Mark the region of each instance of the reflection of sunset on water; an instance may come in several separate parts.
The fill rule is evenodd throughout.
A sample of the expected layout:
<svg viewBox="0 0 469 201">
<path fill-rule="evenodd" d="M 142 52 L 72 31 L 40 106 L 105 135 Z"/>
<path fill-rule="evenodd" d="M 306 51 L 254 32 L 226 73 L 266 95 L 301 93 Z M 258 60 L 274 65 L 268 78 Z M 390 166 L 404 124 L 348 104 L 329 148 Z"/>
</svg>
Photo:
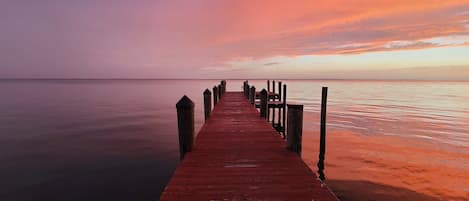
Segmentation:
<svg viewBox="0 0 469 201">
<path fill-rule="evenodd" d="M 130 198 L 143 200 L 160 195 L 177 162 L 177 137 L 175 104 L 182 93 L 191 97 L 195 104 L 195 127 L 198 131 L 203 123 L 203 89 L 216 84 L 215 80 L 132 80 L 84 81 L 3 81 L 0 87 L 5 96 L 0 107 L 3 114 L 0 118 L 0 141 L 5 152 L 0 152 L 0 160 L 5 161 L 0 172 L 0 185 L 5 186 L 0 191 L 8 196 L 6 200 L 20 200 L 25 197 L 49 198 L 58 195 L 67 199 L 78 194 L 86 194 L 92 197 L 108 195 L 114 198 Z M 315 172 L 318 154 L 319 113 L 321 86 L 329 86 L 327 126 L 327 146 L 325 170 L 328 186 L 344 200 L 377 200 L 382 201 L 401 200 L 408 201 L 467 200 L 468 194 L 469 150 L 469 82 L 345 81 L 283 80 L 288 86 L 288 102 L 304 104 L 304 125 L 303 154 L 308 164 Z M 240 90 L 242 81 L 228 80 L 228 91 Z M 265 80 L 253 80 L 249 82 L 262 90 L 266 85 Z M 130 192 L 119 190 L 120 194 L 108 193 L 115 189 L 127 189 L 131 187 L 139 190 Z M 44 182 L 39 186 L 33 183 Z M 63 169 L 56 168 L 63 165 Z"/>
<path fill-rule="evenodd" d="M 364 200 L 368 196 L 373 199 L 373 189 L 361 190 L 356 188 L 360 186 L 348 185 L 346 181 L 367 181 L 382 185 L 388 185 L 394 187 L 403 188 L 445 200 L 464 200 L 469 198 L 469 176 L 466 172 L 469 172 L 469 147 L 453 147 L 449 150 L 434 143 L 415 140 L 411 138 L 401 138 L 394 136 L 365 136 L 358 133 L 343 131 L 334 131 L 327 134 L 326 178 L 333 181 L 329 184 L 339 196 L 346 198 L 360 198 Z M 304 134 L 303 143 L 303 157 L 312 170 L 316 170 L 319 139 L 318 132 L 309 131 Z M 411 192 L 399 190 L 398 194 L 388 192 L 389 200 L 399 198 L 399 200 L 417 200 L 422 198 Z"/>
<path fill-rule="evenodd" d="M 343 200 L 366 200 L 373 197 L 373 191 L 387 189 L 380 186 L 375 189 L 361 189 L 362 185 L 349 185 L 348 181 L 365 181 L 398 188 L 404 188 L 396 193 L 388 192 L 387 198 L 382 198 L 378 200 L 393 200 L 399 198 L 399 200 L 420 200 L 424 198 L 412 192 L 402 191 L 407 189 L 422 194 L 436 197 L 445 200 L 465 200 L 469 198 L 468 188 L 469 184 L 469 163 L 469 147 L 453 147 L 449 150 L 436 143 L 415 140 L 411 138 L 401 138 L 394 136 L 372 136 L 344 131 L 332 131 L 327 134 L 326 174 L 327 182 L 338 195 L 349 199 Z M 318 170 L 316 166 L 319 140 L 318 133 L 310 130 L 304 133 L 303 143 L 303 157 L 312 170 Z M 367 185 L 368 188 L 373 188 L 373 185 Z M 435 198 L 430 200 L 439 200 Z"/>
</svg>

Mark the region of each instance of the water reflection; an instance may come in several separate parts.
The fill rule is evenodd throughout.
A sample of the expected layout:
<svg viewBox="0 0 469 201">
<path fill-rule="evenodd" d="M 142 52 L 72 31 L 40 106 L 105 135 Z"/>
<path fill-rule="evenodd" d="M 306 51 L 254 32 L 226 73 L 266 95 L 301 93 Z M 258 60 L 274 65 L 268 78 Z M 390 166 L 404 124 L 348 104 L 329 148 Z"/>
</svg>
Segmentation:
<svg viewBox="0 0 469 201">
<path fill-rule="evenodd" d="M 57 80 L 32 81 L 4 81 L 0 82 L 2 97 L 0 103 L 0 179 L 0 200 L 156 200 L 178 162 L 175 104 L 184 93 L 195 102 L 196 126 L 197 131 L 203 123 L 202 92 L 218 84 L 218 80 Z M 326 155 L 326 174 L 329 184 L 346 200 L 364 200 L 354 196 L 365 195 L 371 200 L 432 200 L 467 200 L 469 196 L 468 184 L 469 160 L 469 83 L 459 82 L 390 82 L 368 81 L 303 81 L 288 80 L 288 101 L 305 105 L 304 122 L 304 157 L 312 169 L 316 170 L 321 86 L 329 86 L 328 119 L 328 149 Z M 242 80 L 228 80 L 228 90 L 241 90 Z M 265 80 L 252 80 L 258 91 L 266 86 Z"/>
<path fill-rule="evenodd" d="M 175 104 L 182 94 L 188 94 L 198 105 L 202 100 L 203 87 L 212 86 L 217 81 L 132 81 L 68 80 L 44 80 L 42 81 L 0 81 L 1 98 L 0 105 L 0 165 L 0 200 L 154 200 L 158 198 L 178 162 L 177 138 Z M 200 128 L 202 121 L 201 108 L 197 108 L 196 127 Z"/>
</svg>

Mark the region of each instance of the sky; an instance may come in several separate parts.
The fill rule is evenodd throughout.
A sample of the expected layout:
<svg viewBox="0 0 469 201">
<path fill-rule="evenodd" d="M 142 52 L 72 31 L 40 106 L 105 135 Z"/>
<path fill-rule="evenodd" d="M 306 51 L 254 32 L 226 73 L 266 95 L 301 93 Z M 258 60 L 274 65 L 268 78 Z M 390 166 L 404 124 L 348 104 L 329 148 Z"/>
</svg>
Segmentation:
<svg viewBox="0 0 469 201">
<path fill-rule="evenodd" d="M 131 0 L 1 0 L 0 8 L 0 78 L 203 78 L 220 78 L 333 79 L 382 79 L 469 80 L 469 0 L 341 0 L 315 1 L 293 0 L 287 1 L 265 0 Z"/>
</svg>

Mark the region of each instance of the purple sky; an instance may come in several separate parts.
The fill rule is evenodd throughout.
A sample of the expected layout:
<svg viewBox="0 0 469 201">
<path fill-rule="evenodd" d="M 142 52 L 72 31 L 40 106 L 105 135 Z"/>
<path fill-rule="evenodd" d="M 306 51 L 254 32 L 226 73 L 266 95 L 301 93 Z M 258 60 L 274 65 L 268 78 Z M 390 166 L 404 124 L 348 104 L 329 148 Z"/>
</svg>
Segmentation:
<svg viewBox="0 0 469 201">
<path fill-rule="evenodd" d="M 56 0 L 27 1 L 15 0 L 0 1 L 0 77 L 5 78 L 262 78 L 266 77 L 283 78 L 351 78 L 410 79 L 462 79 L 469 78 L 469 1 L 448 0 L 444 1 L 381 1 L 359 0 L 355 2 L 336 0 L 326 2 L 288 1 L 149 1 L 141 0 L 129 1 L 119 0 L 107 1 L 85 0 L 76 1 Z"/>
</svg>

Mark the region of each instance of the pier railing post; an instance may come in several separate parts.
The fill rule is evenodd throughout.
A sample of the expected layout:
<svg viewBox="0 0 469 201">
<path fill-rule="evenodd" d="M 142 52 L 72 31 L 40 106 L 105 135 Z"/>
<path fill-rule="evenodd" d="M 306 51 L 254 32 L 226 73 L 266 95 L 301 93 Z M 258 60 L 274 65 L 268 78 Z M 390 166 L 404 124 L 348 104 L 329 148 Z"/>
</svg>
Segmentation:
<svg viewBox="0 0 469 201">
<path fill-rule="evenodd" d="M 248 83 L 248 81 L 247 79 L 244 83 L 244 91 L 243 89 L 244 93 L 244 96 L 247 98 L 249 98 L 249 91 L 250 87 Z"/>
<path fill-rule="evenodd" d="M 301 156 L 302 142 L 302 137 L 303 115 L 303 105 L 298 105 L 288 104 L 288 108 L 287 129 L 287 147 L 288 149 L 297 153 Z"/>
<path fill-rule="evenodd" d="M 222 96 L 222 88 L 220 83 L 218 86 L 218 91 L 217 89 L 218 93 L 218 100 L 221 100 Z"/>
<path fill-rule="evenodd" d="M 327 94 L 328 88 L 326 87 L 322 87 L 322 94 L 321 109 L 321 113 L 320 134 L 320 143 L 319 158 L 318 165 L 317 163 L 318 169 L 319 177 L 321 180 L 325 180 L 324 169 L 324 164 L 326 148 L 326 119 L 327 99 Z"/>
<path fill-rule="evenodd" d="M 225 81 L 221 80 L 219 85 L 220 87 L 220 95 L 223 96 L 224 94 L 224 82 Z"/>
<path fill-rule="evenodd" d="M 249 98 L 250 90 L 250 86 L 251 85 L 247 84 L 246 89 L 246 94 L 245 95 L 248 100 Z"/>
<path fill-rule="evenodd" d="M 214 86 L 213 88 L 213 92 L 214 106 L 216 106 L 218 102 L 218 90 L 217 86 Z"/>
<path fill-rule="evenodd" d="M 270 80 L 267 80 L 267 92 L 270 92 Z"/>
<path fill-rule="evenodd" d="M 191 152 L 194 144 L 194 104 L 187 96 L 183 96 L 176 105 L 177 110 L 178 128 L 179 141 L 180 159 L 182 160 L 187 152 Z"/>
<path fill-rule="evenodd" d="M 205 120 L 206 120 L 210 117 L 211 111 L 211 93 L 209 89 L 206 89 L 203 94 L 204 98 L 204 108 Z"/>
<path fill-rule="evenodd" d="M 222 80 L 221 82 L 222 86 L 223 91 L 222 89 L 222 94 L 224 95 L 226 91 L 226 80 Z"/>
<path fill-rule="evenodd" d="M 281 119 L 282 107 L 279 107 L 278 110 L 278 115 L 277 128 L 276 126 L 277 131 L 281 132 Z M 281 100 L 282 102 L 282 82 L 280 81 L 279 80 L 278 85 L 279 93 L 278 91 L 279 96 L 278 98 L 280 102 Z"/>
<path fill-rule="evenodd" d="M 268 119 L 267 117 L 268 121 L 270 120 L 270 116 L 272 116 L 272 127 L 274 127 L 275 121 L 275 107 L 272 107 L 272 112 L 270 107 L 268 107 L 268 111 L 267 113 Z M 270 93 L 269 93 L 268 97 L 268 101 L 275 101 L 275 80 L 272 80 L 272 97 Z"/>
<path fill-rule="evenodd" d="M 275 87 L 276 89 L 275 84 L 275 80 L 272 80 L 272 91 L 273 95 L 272 100 L 275 101 L 276 100 L 275 97 L 276 90 Z"/>
<path fill-rule="evenodd" d="M 286 113 L 287 107 L 286 109 L 287 103 L 286 104 L 287 90 L 287 86 L 285 83 L 283 86 L 283 107 L 282 114 L 283 134 L 284 139 L 286 136 L 285 137 L 286 129 Z"/>
<path fill-rule="evenodd" d="M 267 118 L 267 104 L 268 94 L 266 90 L 264 88 L 260 93 L 260 117 L 265 118 Z"/>
<path fill-rule="evenodd" d="M 247 84 L 245 80 L 243 83 L 243 91 L 244 97 L 246 94 L 246 84 Z"/>
<path fill-rule="evenodd" d="M 255 103 L 256 90 L 254 86 L 251 86 L 250 91 L 250 102 L 253 106 Z"/>
</svg>

